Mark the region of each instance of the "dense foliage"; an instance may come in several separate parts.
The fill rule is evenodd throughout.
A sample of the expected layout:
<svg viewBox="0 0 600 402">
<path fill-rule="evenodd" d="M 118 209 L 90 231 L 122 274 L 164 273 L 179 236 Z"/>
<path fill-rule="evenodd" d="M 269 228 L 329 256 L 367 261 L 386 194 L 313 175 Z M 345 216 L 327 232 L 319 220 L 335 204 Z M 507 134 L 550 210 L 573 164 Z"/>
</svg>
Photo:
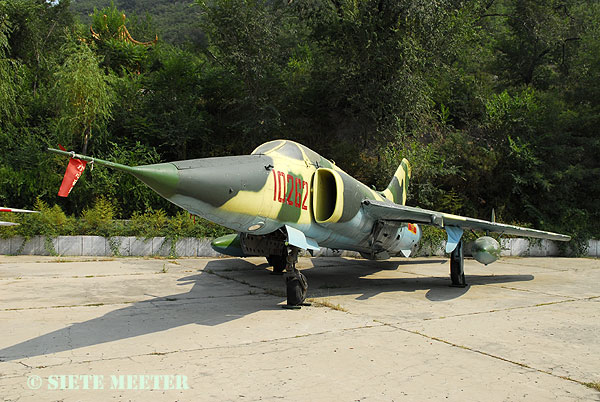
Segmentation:
<svg viewBox="0 0 600 402">
<path fill-rule="evenodd" d="M 37 200 L 33 207 L 40 213 L 32 214 L 21 214 L 11 213 L 3 215 L 4 220 L 20 223 L 18 226 L 0 226 L 0 238 L 6 238 L 17 236 L 28 238 L 41 235 L 51 239 L 57 236 L 86 235 L 98 235 L 107 237 L 116 236 L 134 236 L 142 238 L 159 237 L 167 237 L 173 239 L 188 237 L 220 237 L 233 231 L 198 217 L 192 218 L 182 210 L 170 217 L 162 210 L 149 209 L 144 212 L 135 212 L 128 221 L 115 219 L 115 210 L 110 201 L 101 196 L 94 204 L 83 211 L 80 218 L 66 215 L 58 205 L 50 206 L 43 201 Z"/>
<path fill-rule="evenodd" d="M 282 137 L 296 140 L 335 160 L 347 172 L 377 188 L 384 187 L 403 156 L 413 165 L 409 204 L 488 219 L 494 207 L 499 220 L 572 234 L 579 239 L 600 236 L 600 134 L 600 4 L 581 0 L 431 0 L 317 0 L 295 1 L 239 0 L 198 0 L 193 4 L 177 1 L 119 1 L 115 4 L 86 1 L 0 0 L 0 204 L 30 208 L 38 198 L 51 205 L 58 203 L 67 214 L 83 214 L 102 195 L 114 205 L 114 218 L 127 218 L 151 209 L 174 215 L 178 210 L 130 177 L 102 168 L 85 173 L 68 200 L 56 198 L 66 161 L 43 150 L 61 143 L 64 147 L 121 163 L 140 164 L 179 159 L 247 153 L 264 141 Z M 130 36 L 141 42 L 152 41 L 158 32 L 159 42 L 146 46 L 124 41 L 118 35 L 124 11 Z M 90 25 L 100 38 L 93 38 Z"/>
</svg>

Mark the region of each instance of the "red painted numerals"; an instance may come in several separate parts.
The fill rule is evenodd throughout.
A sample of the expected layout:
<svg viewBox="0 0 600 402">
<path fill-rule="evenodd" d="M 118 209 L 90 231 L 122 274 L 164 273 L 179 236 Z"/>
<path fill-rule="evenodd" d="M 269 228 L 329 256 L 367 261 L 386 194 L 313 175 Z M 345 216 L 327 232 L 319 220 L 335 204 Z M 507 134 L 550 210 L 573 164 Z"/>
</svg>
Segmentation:
<svg viewBox="0 0 600 402">
<path fill-rule="evenodd" d="M 308 209 L 306 204 L 308 196 L 308 183 L 300 178 L 280 171 L 272 170 L 274 182 L 274 191 L 273 200 L 280 203 L 285 204 L 306 210 Z"/>
</svg>

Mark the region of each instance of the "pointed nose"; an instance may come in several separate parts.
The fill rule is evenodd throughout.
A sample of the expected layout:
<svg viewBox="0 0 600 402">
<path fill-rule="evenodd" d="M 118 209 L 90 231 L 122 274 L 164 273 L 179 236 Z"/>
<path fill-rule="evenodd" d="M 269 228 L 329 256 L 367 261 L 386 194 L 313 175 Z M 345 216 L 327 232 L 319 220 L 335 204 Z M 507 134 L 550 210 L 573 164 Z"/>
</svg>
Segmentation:
<svg viewBox="0 0 600 402">
<path fill-rule="evenodd" d="M 219 208 L 242 192 L 258 192 L 262 190 L 270 176 L 270 170 L 266 168 L 273 163 L 272 159 L 256 155 L 237 156 L 199 159 L 172 163 L 178 168 L 179 180 L 177 187 L 177 193 L 201 201 L 215 208 Z"/>
<path fill-rule="evenodd" d="M 175 194 L 179 180 L 179 176 L 177 168 L 171 163 L 163 163 L 159 164 L 139 166 L 131 168 L 130 173 L 143 182 L 163 197 L 168 198 Z"/>
<path fill-rule="evenodd" d="M 207 213 L 212 217 L 208 220 L 216 221 L 216 210 L 241 193 L 254 192 L 260 192 L 265 186 L 270 174 L 269 165 L 273 167 L 273 159 L 258 155 L 208 158 L 133 167 L 126 170 L 168 200 L 191 212 L 207 217 Z M 247 213 L 248 207 L 243 210 L 249 216 L 255 213 Z M 255 205 L 253 211 L 261 205 Z"/>
</svg>

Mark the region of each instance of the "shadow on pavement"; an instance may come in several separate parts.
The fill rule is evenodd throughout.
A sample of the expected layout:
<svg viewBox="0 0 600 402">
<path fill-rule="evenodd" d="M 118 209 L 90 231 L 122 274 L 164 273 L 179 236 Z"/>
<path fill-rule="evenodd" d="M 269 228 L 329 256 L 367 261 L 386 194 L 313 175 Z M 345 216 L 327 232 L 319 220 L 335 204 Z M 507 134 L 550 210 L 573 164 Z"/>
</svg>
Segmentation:
<svg viewBox="0 0 600 402">
<path fill-rule="evenodd" d="M 219 259 L 210 261 L 201 273 L 177 279 L 180 285 L 194 284 L 189 291 L 136 302 L 93 319 L 77 323 L 0 350 L 0 362 L 61 352 L 162 331 L 189 324 L 214 326 L 240 318 L 258 311 L 281 310 L 277 303 L 284 301 L 284 297 L 272 296 L 262 293 L 281 294 L 284 290 L 283 277 L 267 275 L 271 270 L 265 263 L 257 265 L 242 259 Z M 363 293 L 356 299 L 363 300 L 384 292 L 427 290 L 426 298 L 433 302 L 449 300 L 463 296 L 470 288 L 450 288 L 448 277 L 430 277 L 407 274 L 401 277 L 385 278 L 367 278 L 378 272 L 395 270 L 404 266 L 442 263 L 447 264 L 447 260 L 377 261 L 348 260 L 341 258 L 314 258 L 313 267 L 302 269 L 309 281 L 309 297 L 348 295 Z M 496 283 L 529 281 L 533 279 L 532 275 L 467 276 L 467 281 L 475 286 Z M 215 295 L 215 274 L 221 278 L 223 287 L 227 289 L 231 279 L 240 290 L 224 295 Z M 165 276 L 163 280 L 172 280 Z"/>
</svg>

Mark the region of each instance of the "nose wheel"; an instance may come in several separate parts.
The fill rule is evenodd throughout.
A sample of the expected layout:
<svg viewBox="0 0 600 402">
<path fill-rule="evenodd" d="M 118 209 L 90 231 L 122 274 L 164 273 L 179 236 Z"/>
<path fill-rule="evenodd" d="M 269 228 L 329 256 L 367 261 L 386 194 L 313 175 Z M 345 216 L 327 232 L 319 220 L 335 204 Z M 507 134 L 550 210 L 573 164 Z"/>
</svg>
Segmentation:
<svg viewBox="0 0 600 402">
<path fill-rule="evenodd" d="M 284 278 L 286 283 L 287 300 L 287 304 L 282 307 L 289 309 L 299 309 L 303 306 L 309 306 L 311 303 L 305 303 L 306 296 L 308 288 L 308 284 L 305 276 L 300 271 L 295 268 L 297 262 L 299 249 L 293 246 L 289 246 L 287 252 Z"/>
</svg>

